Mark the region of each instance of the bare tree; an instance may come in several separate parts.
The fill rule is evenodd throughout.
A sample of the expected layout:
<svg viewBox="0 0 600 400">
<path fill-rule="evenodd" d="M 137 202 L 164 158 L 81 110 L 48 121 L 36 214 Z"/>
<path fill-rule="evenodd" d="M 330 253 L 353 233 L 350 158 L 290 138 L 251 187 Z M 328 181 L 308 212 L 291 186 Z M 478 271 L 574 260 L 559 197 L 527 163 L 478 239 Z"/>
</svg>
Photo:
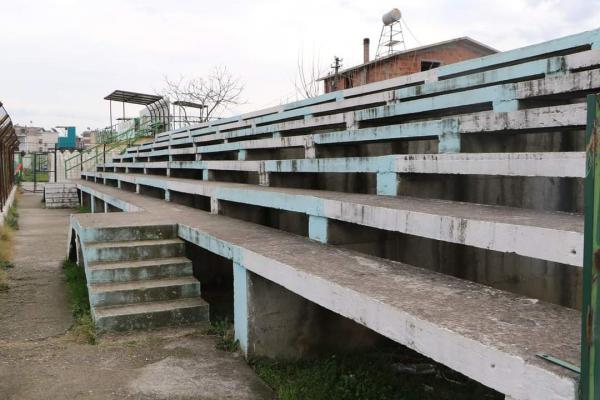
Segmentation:
<svg viewBox="0 0 600 400">
<path fill-rule="evenodd" d="M 320 58 L 313 56 L 309 63 L 306 62 L 302 51 L 300 51 L 297 60 L 297 75 L 294 81 L 294 85 L 298 96 L 302 98 L 310 98 L 318 96 L 322 93 L 321 84 L 318 80 L 320 77 L 324 75 L 326 70 L 321 65 Z"/>
<path fill-rule="evenodd" d="M 178 80 L 172 80 L 165 76 L 165 87 L 161 93 L 163 95 L 174 101 L 185 101 L 204 105 L 206 110 L 203 115 L 203 120 L 208 120 L 217 117 L 233 106 L 238 105 L 243 103 L 241 96 L 245 85 L 238 78 L 233 76 L 226 67 L 215 67 L 207 77 L 195 77 L 187 78 L 181 75 Z M 187 123 L 189 116 L 183 107 L 184 118 Z"/>
</svg>

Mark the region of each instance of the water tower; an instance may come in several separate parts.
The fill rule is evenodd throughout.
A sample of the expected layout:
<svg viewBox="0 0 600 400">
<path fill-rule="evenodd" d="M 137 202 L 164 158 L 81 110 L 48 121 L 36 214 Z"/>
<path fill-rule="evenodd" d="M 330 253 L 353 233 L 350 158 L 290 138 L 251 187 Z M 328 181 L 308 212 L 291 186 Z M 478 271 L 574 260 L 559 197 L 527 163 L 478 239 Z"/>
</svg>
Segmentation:
<svg viewBox="0 0 600 400">
<path fill-rule="evenodd" d="M 398 46 L 406 49 L 401 23 L 401 13 L 399 9 L 394 8 L 383 15 L 382 20 L 383 24 L 380 36 L 379 43 L 376 54 L 376 58 L 386 56 L 392 54 Z"/>
</svg>

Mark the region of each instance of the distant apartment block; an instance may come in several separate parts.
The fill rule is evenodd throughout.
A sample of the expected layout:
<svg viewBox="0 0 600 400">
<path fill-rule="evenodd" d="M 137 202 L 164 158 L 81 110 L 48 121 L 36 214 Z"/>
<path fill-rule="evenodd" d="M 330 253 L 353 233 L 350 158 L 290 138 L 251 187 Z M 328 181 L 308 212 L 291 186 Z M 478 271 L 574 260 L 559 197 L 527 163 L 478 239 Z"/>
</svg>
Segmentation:
<svg viewBox="0 0 600 400">
<path fill-rule="evenodd" d="M 41 127 L 32 127 L 16 125 L 14 126 L 19 142 L 19 151 L 27 153 L 38 152 L 44 152 L 53 151 L 58 141 L 59 134 L 55 129 L 47 130 Z"/>
</svg>

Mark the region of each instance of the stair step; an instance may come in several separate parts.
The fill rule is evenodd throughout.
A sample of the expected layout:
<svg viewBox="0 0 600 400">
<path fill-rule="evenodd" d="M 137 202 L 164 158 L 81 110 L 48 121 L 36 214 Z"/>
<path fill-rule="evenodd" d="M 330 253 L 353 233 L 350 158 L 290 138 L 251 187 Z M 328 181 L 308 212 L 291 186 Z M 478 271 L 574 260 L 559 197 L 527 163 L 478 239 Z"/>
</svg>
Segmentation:
<svg viewBox="0 0 600 400">
<path fill-rule="evenodd" d="M 98 283 L 135 281 L 163 278 L 172 278 L 184 276 L 191 276 L 193 273 L 192 262 L 188 259 L 184 257 L 174 257 L 172 258 L 165 258 L 136 261 L 96 262 L 88 265 L 87 278 L 89 284 Z"/>
<path fill-rule="evenodd" d="M 200 282 L 192 276 L 167 279 L 158 279 L 128 282 L 93 284 L 89 285 L 89 295 L 91 305 L 95 307 L 104 306 L 119 305 L 171 300 L 196 297 L 200 297 Z"/>
<path fill-rule="evenodd" d="M 181 325 L 198 322 L 205 322 L 209 320 L 209 304 L 200 298 L 195 298 L 191 299 L 185 299 L 120 306 L 102 307 L 95 308 L 94 313 L 97 332 L 114 331 L 124 331 L 138 329 L 146 329 L 165 326 Z"/>
<path fill-rule="evenodd" d="M 146 260 L 151 259 L 177 257 L 185 254 L 185 242 L 180 239 L 165 239 L 161 240 L 136 240 L 113 242 L 87 243 L 85 245 L 86 258 L 87 262 L 106 261 Z"/>
<path fill-rule="evenodd" d="M 83 235 L 85 242 L 117 242 L 139 240 L 148 240 L 171 239 L 177 238 L 177 226 L 174 224 L 166 225 L 145 225 L 129 226 L 90 228 L 85 230 Z"/>
</svg>

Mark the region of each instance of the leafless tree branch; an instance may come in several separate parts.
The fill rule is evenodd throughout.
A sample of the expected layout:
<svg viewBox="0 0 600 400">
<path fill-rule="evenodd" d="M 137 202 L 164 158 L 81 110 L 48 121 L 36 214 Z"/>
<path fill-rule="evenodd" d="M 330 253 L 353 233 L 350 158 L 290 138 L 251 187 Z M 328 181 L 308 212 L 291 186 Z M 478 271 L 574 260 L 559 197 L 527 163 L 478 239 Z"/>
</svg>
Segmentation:
<svg viewBox="0 0 600 400">
<path fill-rule="evenodd" d="M 297 95 L 302 98 L 310 98 L 315 97 L 321 94 L 321 85 L 318 78 L 324 75 L 325 70 L 321 65 L 319 57 L 313 56 L 309 63 L 305 62 L 303 51 L 300 51 L 297 59 L 297 74 L 294 83 Z"/>
<path fill-rule="evenodd" d="M 207 106 L 203 115 L 205 120 L 214 119 L 233 106 L 243 104 L 241 96 L 244 89 L 244 85 L 239 78 L 234 77 L 226 67 L 215 67 L 207 77 L 194 77 L 188 78 L 180 76 L 178 80 L 171 80 L 167 77 L 164 78 L 165 84 L 162 94 L 172 100 L 177 101 L 186 101 L 201 104 Z M 187 121 L 188 117 L 184 108 L 185 120 Z"/>
</svg>

